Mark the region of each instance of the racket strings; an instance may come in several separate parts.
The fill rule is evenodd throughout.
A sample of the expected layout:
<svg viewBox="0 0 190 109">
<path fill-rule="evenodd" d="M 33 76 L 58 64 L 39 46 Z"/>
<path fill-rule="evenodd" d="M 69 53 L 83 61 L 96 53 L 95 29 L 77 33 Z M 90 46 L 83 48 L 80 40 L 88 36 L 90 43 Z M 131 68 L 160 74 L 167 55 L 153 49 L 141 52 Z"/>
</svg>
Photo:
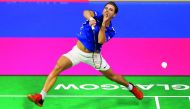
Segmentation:
<svg viewBox="0 0 190 109">
<path fill-rule="evenodd" d="M 100 53 L 93 52 L 93 62 L 96 69 L 100 69 L 102 64 L 102 58 L 100 54 Z"/>
</svg>

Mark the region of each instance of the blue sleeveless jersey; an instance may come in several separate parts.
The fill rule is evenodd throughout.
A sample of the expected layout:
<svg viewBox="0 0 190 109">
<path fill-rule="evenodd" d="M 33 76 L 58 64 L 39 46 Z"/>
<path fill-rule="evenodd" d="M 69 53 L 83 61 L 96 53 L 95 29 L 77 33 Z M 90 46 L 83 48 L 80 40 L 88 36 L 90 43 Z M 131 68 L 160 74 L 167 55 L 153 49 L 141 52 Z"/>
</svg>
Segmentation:
<svg viewBox="0 0 190 109">
<path fill-rule="evenodd" d="M 103 21 L 103 15 L 98 12 L 94 11 L 94 19 L 96 20 L 95 33 L 95 35 L 93 32 L 88 20 L 82 24 L 82 27 L 80 28 L 80 32 L 77 36 L 78 39 L 85 47 L 86 48 L 90 51 L 93 52 L 97 50 L 100 51 L 101 51 L 102 44 L 99 44 L 98 41 L 98 34 Z M 106 42 L 110 40 L 115 34 L 116 33 L 113 27 L 112 28 L 112 24 L 111 21 L 109 27 L 106 27 Z M 95 36 L 95 42 L 94 39 L 94 34 Z M 95 49 L 95 43 L 96 45 L 96 50 Z"/>
</svg>

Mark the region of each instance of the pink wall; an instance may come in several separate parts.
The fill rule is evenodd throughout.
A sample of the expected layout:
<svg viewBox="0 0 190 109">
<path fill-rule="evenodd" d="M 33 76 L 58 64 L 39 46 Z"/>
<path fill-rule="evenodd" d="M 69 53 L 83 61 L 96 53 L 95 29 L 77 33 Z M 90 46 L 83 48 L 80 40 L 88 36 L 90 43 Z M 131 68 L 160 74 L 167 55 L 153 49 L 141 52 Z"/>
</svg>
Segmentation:
<svg viewBox="0 0 190 109">
<path fill-rule="evenodd" d="M 88 2 L 88 0 L 0 0 L 0 2 Z"/>
<path fill-rule="evenodd" d="M 119 74 L 126 75 L 190 75 L 190 38 L 113 38 L 110 42 L 104 45 L 102 53 L 104 57 L 108 62 L 115 72 Z M 0 38 L 0 75 L 48 75 L 51 70 L 59 57 L 60 56 L 68 51 L 75 45 L 76 39 L 72 38 Z M 80 64 L 76 66 L 63 72 L 62 75 L 101 75 L 100 73 L 89 66 L 84 64 Z M 165 60 L 168 64 L 168 67 L 165 69 L 161 67 L 161 62 Z"/>
</svg>

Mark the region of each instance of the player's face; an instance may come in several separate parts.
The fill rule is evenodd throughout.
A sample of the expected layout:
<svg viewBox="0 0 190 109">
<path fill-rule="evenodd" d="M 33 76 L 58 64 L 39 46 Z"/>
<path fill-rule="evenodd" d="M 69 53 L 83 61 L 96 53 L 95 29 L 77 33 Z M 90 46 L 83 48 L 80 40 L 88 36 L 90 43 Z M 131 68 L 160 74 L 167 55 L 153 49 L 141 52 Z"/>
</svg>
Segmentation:
<svg viewBox="0 0 190 109">
<path fill-rule="evenodd" d="M 108 4 L 104 7 L 103 14 L 102 12 L 103 16 L 107 15 L 111 18 L 110 19 L 114 17 L 115 15 L 115 7 L 113 5 L 109 4 Z"/>
</svg>

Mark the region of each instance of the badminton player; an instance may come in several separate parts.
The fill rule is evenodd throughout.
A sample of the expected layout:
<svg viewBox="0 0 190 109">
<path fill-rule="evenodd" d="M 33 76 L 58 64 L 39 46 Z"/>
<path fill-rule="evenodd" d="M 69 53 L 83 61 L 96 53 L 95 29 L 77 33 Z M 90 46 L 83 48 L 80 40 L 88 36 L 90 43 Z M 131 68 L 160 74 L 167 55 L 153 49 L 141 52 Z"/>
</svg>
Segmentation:
<svg viewBox="0 0 190 109">
<path fill-rule="evenodd" d="M 41 91 L 41 93 L 31 94 L 28 95 L 28 98 L 39 106 L 42 106 L 46 96 L 48 92 L 51 88 L 55 82 L 59 74 L 63 71 L 71 67 L 76 65 L 81 62 L 83 62 L 90 65 L 100 72 L 108 78 L 113 81 L 118 83 L 119 84 L 123 85 L 128 88 L 131 93 L 138 99 L 141 100 L 143 97 L 143 93 L 135 86 L 131 83 L 127 81 L 120 75 L 114 72 L 104 58 L 101 55 L 101 66 L 98 68 L 96 68 L 93 59 L 93 53 L 99 51 L 98 53 L 100 53 L 102 45 L 107 42 L 115 35 L 115 31 L 112 25 L 112 24 L 111 20 L 115 17 L 118 11 L 118 8 L 115 2 L 110 2 L 106 3 L 102 12 L 100 13 L 96 11 L 88 10 L 83 11 L 84 16 L 87 20 L 83 24 L 81 28 L 80 27 L 80 32 L 78 36 L 77 35 L 78 40 L 76 44 L 72 49 L 72 50 L 65 54 L 60 57 L 57 62 L 54 68 L 48 76 L 43 88 Z M 97 40 L 94 44 L 94 36 L 95 36 Z M 95 44 L 96 48 L 93 48 Z M 92 27 L 94 27 L 93 31 Z"/>
</svg>

